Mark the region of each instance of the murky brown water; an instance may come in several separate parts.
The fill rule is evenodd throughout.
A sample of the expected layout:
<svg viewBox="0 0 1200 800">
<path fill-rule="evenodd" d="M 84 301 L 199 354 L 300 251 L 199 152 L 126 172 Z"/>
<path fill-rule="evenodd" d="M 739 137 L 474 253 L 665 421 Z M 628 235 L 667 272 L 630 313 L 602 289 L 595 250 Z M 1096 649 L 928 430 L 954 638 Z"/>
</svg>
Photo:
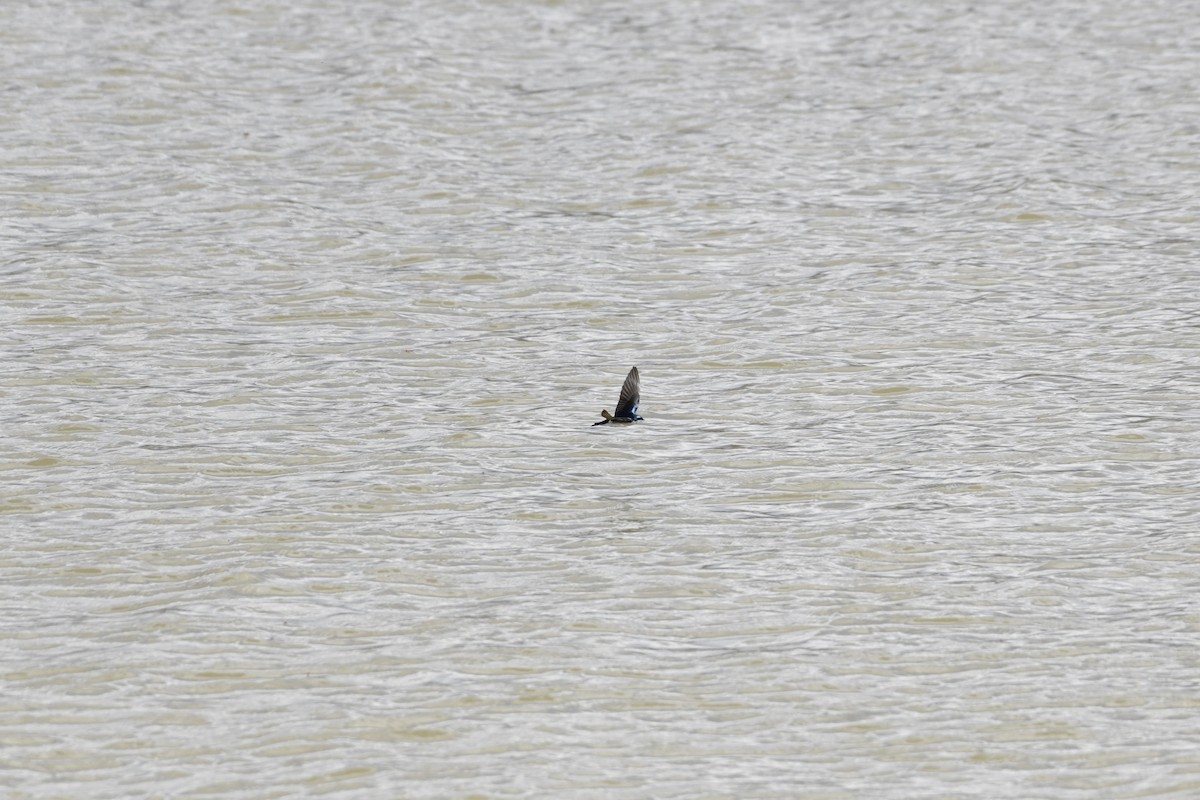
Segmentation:
<svg viewBox="0 0 1200 800">
<path fill-rule="evenodd" d="M 1 785 L 10 797 L 1072 798 L 1187 797 L 1200 793 L 1198 451 L 1200 35 L 1172 3 L 565 3 L 57 2 L 0 7 L 0 409 Z M 591 427 L 635 363 L 642 373 L 642 425 Z"/>
</svg>

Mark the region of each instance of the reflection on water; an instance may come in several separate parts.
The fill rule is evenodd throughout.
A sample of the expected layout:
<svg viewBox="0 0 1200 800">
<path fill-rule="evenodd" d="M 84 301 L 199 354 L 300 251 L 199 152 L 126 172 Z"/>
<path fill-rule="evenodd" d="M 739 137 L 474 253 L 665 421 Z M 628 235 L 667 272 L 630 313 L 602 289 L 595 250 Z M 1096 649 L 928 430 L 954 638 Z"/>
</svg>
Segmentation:
<svg viewBox="0 0 1200 800">
<path fill-rule="evenodd" d="M 1196 37 L 1168 4 L 1021 6 L 661 3 L 619 4 L 43 4 L 0 9 L 7 92 L 0 137 L 5 189 L 0 449 L 7 777 L 15 796 L 187 796 L 792 797 L 1098 797 L 1187 794 L 1194 757 L 1196 439 L 1194 356 L 1197 346 Z M 632 364 L 642 371 L 641 425 L 590 427 Z"/>
</svg>

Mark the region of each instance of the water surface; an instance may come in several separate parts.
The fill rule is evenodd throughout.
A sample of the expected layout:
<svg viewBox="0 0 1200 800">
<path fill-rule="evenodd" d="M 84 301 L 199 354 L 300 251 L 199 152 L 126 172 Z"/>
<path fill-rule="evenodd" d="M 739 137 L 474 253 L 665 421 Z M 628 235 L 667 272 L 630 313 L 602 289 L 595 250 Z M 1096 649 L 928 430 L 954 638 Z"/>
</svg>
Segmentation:
<svg viewBox="0 0 1200 800">
<path fill-rule="evenodd" d="M 1 783 L 12 797 L 1114 798 L 1191 796 L 1200 791 L 1197 412 L 1200 37 L 1173 3 L 653 2 L 40 2 L 0 9 L 0 344 L 0 593 Z M 633 364 L 642 371 L 642 425 L 592 427 Z"/>
</svg>

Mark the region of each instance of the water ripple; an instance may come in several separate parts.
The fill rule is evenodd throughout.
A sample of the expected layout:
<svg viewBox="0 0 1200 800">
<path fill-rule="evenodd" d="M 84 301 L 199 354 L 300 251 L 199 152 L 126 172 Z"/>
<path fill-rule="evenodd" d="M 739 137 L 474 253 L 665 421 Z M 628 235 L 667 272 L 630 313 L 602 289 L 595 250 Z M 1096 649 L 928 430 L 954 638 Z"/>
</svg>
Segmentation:
<svg viewBox="0 0 1200 800">
<path fill-rule="evenodd" d="M 76 4 L 52 0 L 0 10 L 6 100 L 0 164 L 7 177 L 0 263 L 3 573 L 0 673 L 11 688 L 4 742 L 14 796 L 261 795 L 572 797 L 1122 797 L 1193 794 L 1197 475 L 1196 353 L 1196 34 L 1166 2 L 953 7 L 941 4 L 685 3 L 510 6 L 492 3 Z M 642 425 L 591 427 L 633 364 L 643 374 Z"/>
</svg>

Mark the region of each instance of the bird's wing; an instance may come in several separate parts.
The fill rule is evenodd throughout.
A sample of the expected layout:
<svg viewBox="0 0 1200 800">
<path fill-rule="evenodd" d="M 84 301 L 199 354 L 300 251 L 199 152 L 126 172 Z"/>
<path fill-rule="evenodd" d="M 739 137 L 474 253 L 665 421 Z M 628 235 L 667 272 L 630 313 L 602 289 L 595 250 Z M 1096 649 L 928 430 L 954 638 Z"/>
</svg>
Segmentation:
<svg viewBox="0 0 1200 800">
<path fill-rule="evenodd" d="M 640 382 L 637 368 L 633 367 L 628 374 L 623 384 L 614 416 L 619 417 L 635 417 L 640 401 Z"/>
</svg>

